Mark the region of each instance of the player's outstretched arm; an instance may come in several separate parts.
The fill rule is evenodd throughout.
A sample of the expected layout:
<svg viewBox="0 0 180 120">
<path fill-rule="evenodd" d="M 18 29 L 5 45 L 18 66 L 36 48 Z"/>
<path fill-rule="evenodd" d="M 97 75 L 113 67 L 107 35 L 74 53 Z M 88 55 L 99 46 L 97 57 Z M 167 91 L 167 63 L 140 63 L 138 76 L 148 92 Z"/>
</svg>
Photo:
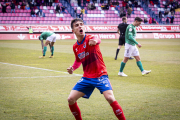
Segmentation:
<svg viewBox="0 0 180 120">
<path fill-rule="evenodd" d="M 81 63 L 80 61 L 79 63 L 76 59 L 73 65 L 74 66 L 71 66 L 67 68 L 67 72 L 70 74 L 73 74 L 73 71 L 80 67 Z"/>
<path fill-rule="evenodd" d="M 97 38 L 93 37 L 95 38 L 90 39 L 89 42 L 90 47 L 91 46 L 96 45 L 101 43 L 101 39 Z"/>
</svg>

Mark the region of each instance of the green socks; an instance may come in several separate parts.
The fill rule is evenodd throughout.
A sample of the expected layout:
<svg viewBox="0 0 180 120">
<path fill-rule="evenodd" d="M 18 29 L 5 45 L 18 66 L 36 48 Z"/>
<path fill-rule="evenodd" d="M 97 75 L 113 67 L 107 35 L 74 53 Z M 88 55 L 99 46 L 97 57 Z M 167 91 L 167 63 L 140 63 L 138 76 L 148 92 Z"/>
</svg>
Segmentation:
<svg viewBox="0 0 180 120">
<path fill-rule="evenodd" d="M 122 62 L 121 61 L 120 72 L 123 72 L 123 70 L 125 66 L 126 63 Z"/>
<path fill-rule="evenodd" d="M 53 56 L 54 52 L 54 46 L 52 46 L 51 49 L 51 56 Z"/>
<path fill-rule="evenodd" d="M 144 70 L 142 64 L 140 60 L 139 62 L 138 60 L 137 65 L 141 71 L 142 72 Z"/>
<path fill-rule="evenodd" d="M 45 56 L 47 50 L 47 46 L 44 46 L 43 52 L 43 56 Z"/>
</svg>

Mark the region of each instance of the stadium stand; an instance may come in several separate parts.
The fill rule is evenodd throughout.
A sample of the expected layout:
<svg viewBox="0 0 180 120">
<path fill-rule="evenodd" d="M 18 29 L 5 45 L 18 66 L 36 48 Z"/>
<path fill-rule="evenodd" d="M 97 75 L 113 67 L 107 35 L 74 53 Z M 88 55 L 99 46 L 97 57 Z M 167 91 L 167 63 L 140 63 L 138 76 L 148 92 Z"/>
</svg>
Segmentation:
<svg viewBox="0 0 180 120">
<path fill-rule="evenodd" d="M 43 4 L 40 5 L 40 8 L 45 15 L 45 17 L 31 17 L 31 10 L 24 10 L 19 8 L 17 3 L 15 9 L 15 13 L 11 13 L 11 7 L 7 5 L 6 12 L 8 13 L 2 13 L 2 4 L 6 1 L 4 0 L 0 0 L 1 5 L 0 8 L 0 20 L 1 24 L 61 24 L 65 25 L 70 23 L 73 18 L 78 17 L 76 14 L 80 14 L 81 12 L 81 8 L 85 8 L 85 14 L 80 17 L 84 20 L 85 24 L 92 25 L 101 25 L 107 24 L 116 25 L 122 22 L 120 16 L 120 9 L 123 7 L 127 15 L 127 11 L 126 7 L 127 5 L 126 0 L 117 0 L 111 1 L 112 5 L 111 7 L 110 5 L 108 10 L 102 10 L 101 5 L 102 7 L 103 3 L 96 3 L 94 4 L 96 8 L 93 10 L 88 9 L 88 4 L 85 0 L 81 0 L 81 4 L 78 4 L 77 0 L 71 0 L 70 4 L 68 0 L 59 0 L 59 4 L 57 1 L 51 6 L 46 6 Z M 159 18 L 159 13 L 161 10 L 162 14 L 164 14 L 165 9 L 164 6 L 166 4 L 166 0 L 160 0 L 160 2 L 153 2 L 153 0 L 149 2 L 148 0 L 140 0 L 138 6 L 133 5 L 132 3 L 132 13 L 128 19 L 128 23 L 132 23 L 135 17 L 141 17 L 142 19 L 147 18 L 149 22 L 153 17 L 156 22 L 156 24 L 166 24 L 166 21 L 167 17 L 163 15 L 163 16 L 162 18 Z M 67 14 L 66 13 L 56 14 L 55 10 L 56 8 L 56 4 L 58 4 L 61 6 L 65 6 Z M 174 24 L 180 24 L 180 12 L 176 11 L 174 15 L 175 16 L 174 20 Z M 168 10 L 172 6 L 171 3 L 168 3 Z M 119 7 L 120 8 L 116 8 L 115 2 L 116 4 L 118 1 Z M 37 13 L 38 9 L 39 8 L 35 8 L 35 12 Z M 19 2 L 20 6 L 23 2 Z M 74 13 L 75 9 L 77 9 L 76 13 Z M 168 18 L 169 20 L 171 16 L 169 16 Z M 6 2 L 9 3 L 10 5 L 10 2 Z"/>
</svg>

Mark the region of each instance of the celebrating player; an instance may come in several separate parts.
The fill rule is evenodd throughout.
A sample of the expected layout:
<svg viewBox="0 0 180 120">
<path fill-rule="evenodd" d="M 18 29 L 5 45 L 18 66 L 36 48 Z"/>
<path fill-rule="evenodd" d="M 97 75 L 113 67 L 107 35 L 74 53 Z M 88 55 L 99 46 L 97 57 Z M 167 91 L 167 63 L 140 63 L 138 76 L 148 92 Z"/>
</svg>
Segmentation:
<svg viewBox="0 0 180 120">
<path fill-rule="evenodd" d="M 114 95 L 113 94 L 112 87 L 109 80 L 107 73 L 106 67 L 103 61 L 103 60 L 99 45 L 101 41 L 100 39 L 93 37 L 95 36 L 87 35 L 85 33 L 85 28 L 84 24 L 82 20 L 78 18 L 72 20 L 71 23 L 72 32 L 75 34 L 78 40 L 77 41 L 73 46 L 73 50 L 75 55 L 75 61 L 73 65 L 66 69 L 69 74 L 73 74 L 73 71 L 80 67 L 81 63 L 82 63 L 84 73 L 83 76 L 72 89 L 68 98 L 69 107 L 76 120 L 82 120 L 81 113 L 76 101 L 81 97 L 88 98 L 90 97 L 95 87 L 100 90 L 101 94 L 103 94 L 106 100 L 108 101 L 112 108 L 115 114 L 119 120 L 125 120 L 125 117 L 121 107 L 115 99 Z"/>
<path fill-rule="evenodd" d="M 122 62 L 121 63 L 120 70 L 118 74 L 118 75 L 123 76 L 127 76 L 127 75 L 123 73 L 123 69 L 124 69 L 126 63 L 131 55 L 134 56 L 135 60 L 136 58 L 137 65 L 141 71 L 143 76 L 144 75 L 145 75 L 151 72 L 151 69 L 150 71 L 144 70 L 142 64 L 140 60 L 140 57 L 139 52 L 136 46 L 136 45 L 140 48 L 141 48 L 141 44 L 139 44 L 136 40 L 136 27 L 140 26 L 142 21 L 143 21 L 140 17 L 136 17 L 133 23 L 129 25 L 128 26 L 126 30 L 125 37 L 125 49 L 124 58 Z"/>
<path fill-rule="evenodd" d="M 47 50 L 47 46 L 49 43 L 50 47 L 51 53 L 51 56 L 49 56 L 49 58 L 53 58 L 54 50 L 54 44 L 56 41 L 56 34 L 52 32 L 44 32 L 39 36 L 39 40 L 41 40 L 42 50 L 43 56 L 38 57 L 41 58 L 45 58 L 45 55 Z M 47 40 L 46 41 L 44 45 L 43 40 Z"/>
<path fill-rule="evenodd" d="M 125 45 L 125 35 L 126 29 L 129 24 L 127 24 L 127 17 L 122 17 L 122 19 L 123 23 L 119 24 L 117 29 L 117 33 L 120 35 L 119 40 L 118 49 L 117 47 L 116 53 L 115 60 L 117 60 L 117 57 L 120 50 L 123 45 Z M 131 57 L 130 57 L 129 59 L 135 59 Z"/>
</svg>

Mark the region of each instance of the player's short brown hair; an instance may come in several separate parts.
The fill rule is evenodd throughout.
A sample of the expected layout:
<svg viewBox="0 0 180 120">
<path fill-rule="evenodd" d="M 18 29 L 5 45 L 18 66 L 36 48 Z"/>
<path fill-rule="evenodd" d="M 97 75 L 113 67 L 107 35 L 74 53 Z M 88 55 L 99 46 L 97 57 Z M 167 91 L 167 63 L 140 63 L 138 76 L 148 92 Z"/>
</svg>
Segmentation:
<svg viewBox="0 0 180 120">
<path fill-rule="evenodd" d="M 124 16 L 123 18 L 122 16 L 122 21 L 126 20 L 128 18 Z"/>
<path fill-rule="evenodd" d="M 137 17 L 133 20 L 136 21 L 137 19 L 138 22 L 142 22 L 143 20 L 139 17 Z"/>
<path fill-rule="evenodd" d="M 80 21 L 84 23 L 82 19 L 78 18 L 76 18 L 72 20 L 71 23 L 71 29 L 73 29 L 73 24 L 78 21 Z"/>
</svg>

